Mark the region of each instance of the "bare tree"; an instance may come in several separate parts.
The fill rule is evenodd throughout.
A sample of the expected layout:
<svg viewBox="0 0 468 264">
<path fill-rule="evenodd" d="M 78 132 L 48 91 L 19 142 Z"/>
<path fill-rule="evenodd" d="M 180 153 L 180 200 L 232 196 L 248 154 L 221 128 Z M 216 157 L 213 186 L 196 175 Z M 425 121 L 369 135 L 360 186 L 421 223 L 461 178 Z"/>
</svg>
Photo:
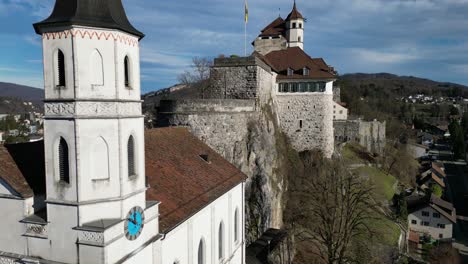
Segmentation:
<svg viewBox="0 0 468 264">
<path fill-rule="evenodd" d="M 210 75 L 210 68 L 212 65 L 212 61 L 207 58 L 198 57 L 194 57 L 192 60 L 192 64 L 191 66 L 192 70 L 188 71 L 186 71 L 178 76 L 178 79 L 180 83 L 184 84 L 189 85 L 205 81 L 209 79 Z"/>
<path fill-rule="evenodd" d="M 315 157 L 304 165 L 304 177 L 295 183 L 294 189 L 290 197 L 288 206 L 292 213 L 289 220 L 292 224 L 296 234 L 296 238 L 309 244 L 313 245 L 315 254 L 328 264 L 338 264 L 354 262 L 349 251 L 352 239 L 364 235 L 369 236 L 372 232 L 367 223 L 372 219 L 376 211 L 376 206 L 372 194 L 372 187 L 368 180 L 364 179 L 357 175 L 351 173 L 338 161 L 333 162 Z"/>
</svg>

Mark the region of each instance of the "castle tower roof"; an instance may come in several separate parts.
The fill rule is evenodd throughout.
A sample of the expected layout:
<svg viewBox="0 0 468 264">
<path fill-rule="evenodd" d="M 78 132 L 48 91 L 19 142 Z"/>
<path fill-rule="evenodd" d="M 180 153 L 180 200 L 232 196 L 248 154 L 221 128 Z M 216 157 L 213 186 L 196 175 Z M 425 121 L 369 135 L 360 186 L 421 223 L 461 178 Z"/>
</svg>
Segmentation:
<svg viewBox="0 0 468 264">
<path fill-rule="evenodd" d="M 297 10 L 296 1 L 294 1 L 294 3 L 293 8 L 291 12 L 288 16 L 286 20 L 287 21 L 289 21 L 295 19 L 304 19 L 304 18 L 301 13 Z"/>
<path fill-rule="evenodd" d="M 144 37 L 144 34 L 131 25 L 127 17 L 121 0 L 56 0 L 54 9 L 50 17 L 33 25 L 37 34 L 41 34 L 46 32 L 47 28 L 61 26 L 69 26 L 73 25 L 94 27 L 120 30 L 139 37 L 140 39 Z"/>
</svg>

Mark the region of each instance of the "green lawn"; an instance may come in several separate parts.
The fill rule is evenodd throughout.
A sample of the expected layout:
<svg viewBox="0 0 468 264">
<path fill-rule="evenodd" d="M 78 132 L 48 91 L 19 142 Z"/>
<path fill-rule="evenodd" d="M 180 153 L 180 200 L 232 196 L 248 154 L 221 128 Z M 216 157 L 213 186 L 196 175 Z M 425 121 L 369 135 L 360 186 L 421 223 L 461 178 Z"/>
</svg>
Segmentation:
<svg viewBox="0 0 468 264">
<path fill-rule="evenodd" d="M 377 232 L 377 237 L 376 235 L 375 240 L 379 242 L 390 246 L 394 246 L 398 245 L 398 241 L 400 236 L 400 230 L 398 226 L 392 221 L 380 215 L 379 219 L 374 220 L 369 224 L 372 226 L 373 230 Z"/>
<path fill-rule="evenodd" d="M 375 187 L 375 193 L 377 198 L 381 200 L 386 200 L 388 201 L 392 199 L 395 193 L 394 186 L 397 181 L 395 177 L 391 175 L 388 175 L 381 170 L 377 168 L 373 167 L 366 167 L 368 166 L 356 169 L 356 172 L 365 177 L 370 179 L 374 183 Z"/>
</svg>

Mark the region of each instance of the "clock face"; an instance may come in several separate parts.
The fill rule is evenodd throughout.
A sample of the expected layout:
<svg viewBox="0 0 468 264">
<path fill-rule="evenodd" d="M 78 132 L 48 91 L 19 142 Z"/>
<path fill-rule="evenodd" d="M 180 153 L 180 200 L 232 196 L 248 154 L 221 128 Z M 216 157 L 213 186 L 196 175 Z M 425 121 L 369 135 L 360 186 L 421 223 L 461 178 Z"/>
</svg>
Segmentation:
<svg viewBox="0 0 468 264">
<path fill-rule="evenodd" d="M 144 212 L 142 208 L 138 207 L 133 207 L 129 212 L 125 221 L 125 234 L 127 238 L 128 239 L 132 241 L 137 239 L 141 233 L 144 226 Z"/>
</svg>

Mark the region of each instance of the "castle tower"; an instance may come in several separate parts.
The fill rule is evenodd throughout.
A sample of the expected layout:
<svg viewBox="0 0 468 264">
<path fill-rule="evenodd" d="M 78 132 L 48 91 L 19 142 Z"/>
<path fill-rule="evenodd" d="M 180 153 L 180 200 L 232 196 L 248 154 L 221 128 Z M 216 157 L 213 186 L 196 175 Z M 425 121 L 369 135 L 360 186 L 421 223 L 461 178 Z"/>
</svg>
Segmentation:
<svg viewBox="0 0 468 264">
<path fill-rule="evenodd" d="M 100 228 L 105 228 L 106 223 L 118 223 L 124 221 L 129 210 L 136 207 L 146 209 L 145 190 L 144 127 L 140 98 L 140 80 L 139 41 L 145 36 L 130 24 L 125 13 L 121 0 L 56 0 L 54 9 L 50 17 L 41 22 L 34 24 L 35 31 L 42 36 L 45 91 L 45 111 L 44 136 L 46 167 L 47 209 L 49 225 L 49 238 L 51 242 L 50 256 L 42 256 L 47 259 L 68 263 L 85 262 L 82 255 L 90 255 L 76 246 L 79 234 L 74 230 L 99 223 Z M 127 249 L 139 246 L 135 244 L 126 245 Z"/>
<path fill-rule="evenodd" d="M 305 21 L 301 13 L 297 10 L 296 4 L 295 0 L 294 3 L 293 8 L 286 20 L 286 35 L 289 45 L 289 47 L 299 47 L 304 50 L 304 23 Z"/>
</svg>

